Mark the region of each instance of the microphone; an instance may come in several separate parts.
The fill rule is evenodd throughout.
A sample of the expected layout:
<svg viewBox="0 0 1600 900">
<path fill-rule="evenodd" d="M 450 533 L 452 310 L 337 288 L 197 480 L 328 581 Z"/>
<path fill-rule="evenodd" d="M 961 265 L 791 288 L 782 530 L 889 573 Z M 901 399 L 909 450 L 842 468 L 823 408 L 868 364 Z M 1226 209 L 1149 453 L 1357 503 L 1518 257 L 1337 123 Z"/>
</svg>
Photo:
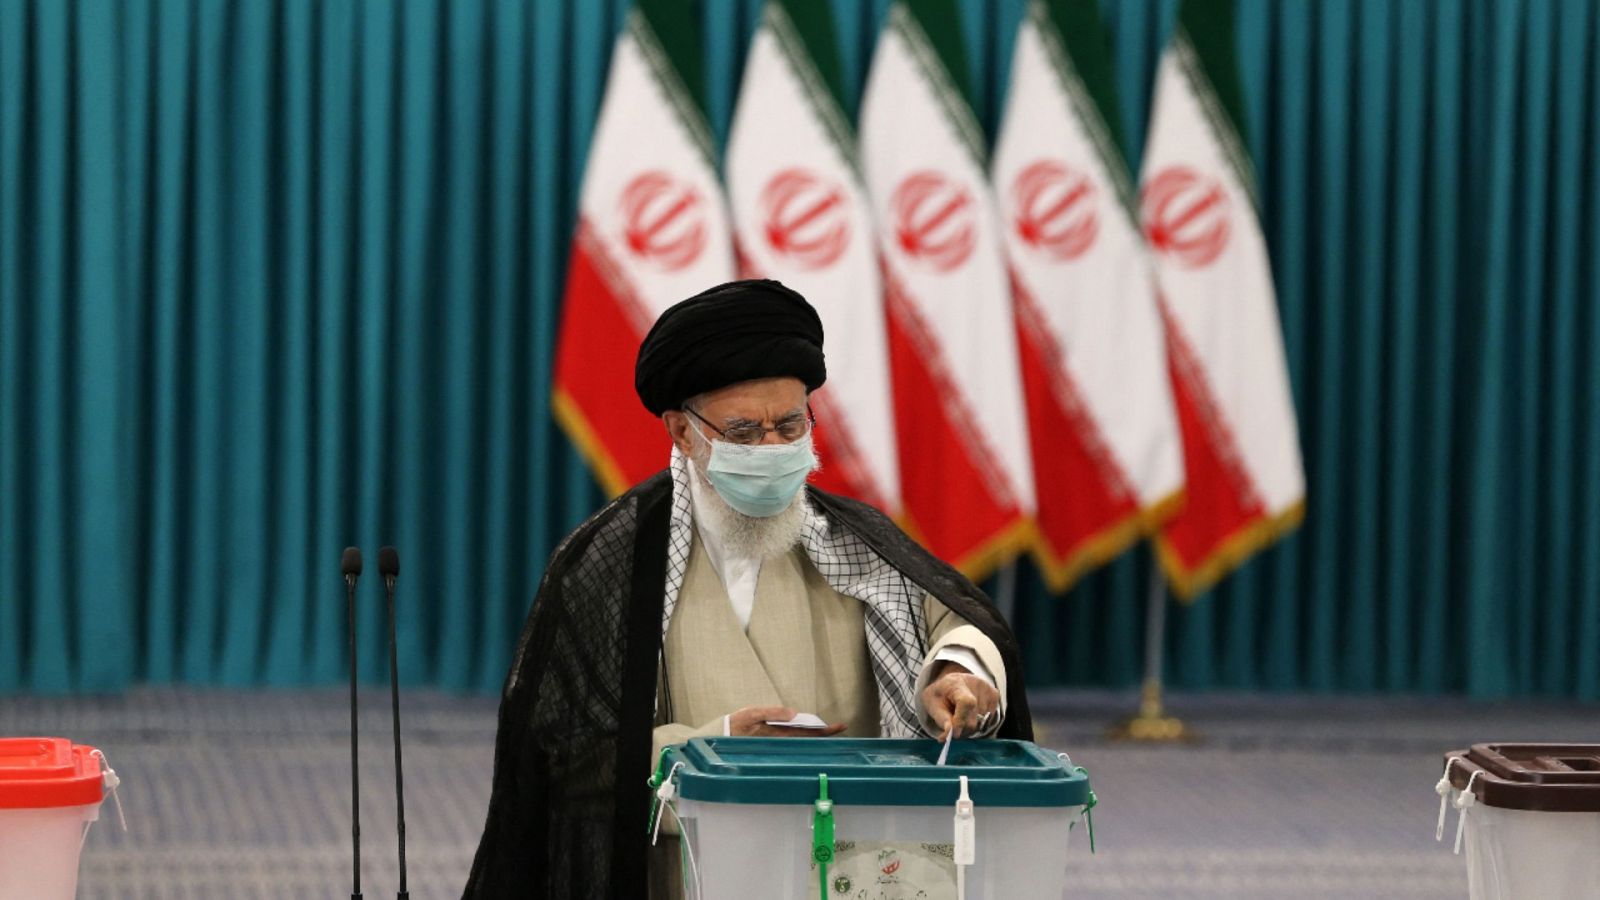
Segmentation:
<svg viewBox="0 0 1600 900">
<path fill-rule="evenodd" d="M 353 880 L 351 900 L 362 900 L 360 881 L 361 868 L 360 859 L 358 746 L 356 685 L 357 655 L 355 586 L 362 569 L 362 557 L 359 549 L 352 546 L 344 549 L 341 560 L 341 568 L 347 588 L 347 612 L 349 640 L 351 736 L 352 800 Z"/>
<path fill-rule="evenodd" d="M 405 846 L 405 826 L 402 759 L 398 694 L 398 673 L 396 639 L 396 628 L 395 585 L 399 570 L 398 552 L 394 547 L 386 545 L 380 548 L 378 560 L 379 570 L 385 584 L 388 604 L 389 646 L 391 669 L 391 693 L 397 804 L 397 817 L 399 880 L 398 900 L 410 900 L 407 888 Z"/>
</svg>

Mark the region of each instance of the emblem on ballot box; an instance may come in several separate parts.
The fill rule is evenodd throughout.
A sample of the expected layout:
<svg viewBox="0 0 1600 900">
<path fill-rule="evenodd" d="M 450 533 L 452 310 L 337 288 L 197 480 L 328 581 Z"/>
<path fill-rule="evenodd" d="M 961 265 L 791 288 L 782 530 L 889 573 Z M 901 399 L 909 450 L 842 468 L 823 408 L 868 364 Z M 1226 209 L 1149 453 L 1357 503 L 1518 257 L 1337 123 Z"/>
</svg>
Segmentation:
<svg viewBox="0 0 1600 900">
<path fill-rule="evenodd" d="M 945 843 L 911 842 L 872 842 L 840 841 L 835 843 L 835 861 L 830 870 L 830 893 L 837 900 L 956 900 L 956 875 L 952 844 Z"/>
</svg>

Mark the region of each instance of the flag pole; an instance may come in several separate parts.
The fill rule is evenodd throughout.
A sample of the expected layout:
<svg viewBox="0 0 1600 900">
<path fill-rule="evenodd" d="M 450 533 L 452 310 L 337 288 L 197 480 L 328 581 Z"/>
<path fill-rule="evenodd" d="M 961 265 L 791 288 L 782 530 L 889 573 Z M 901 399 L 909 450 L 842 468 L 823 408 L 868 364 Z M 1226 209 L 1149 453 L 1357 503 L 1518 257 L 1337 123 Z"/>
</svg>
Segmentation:
<svg viewBox="0 0 1600 900">
<path fill-rule="evenodd" d="M 1182 742 L 1195 740 L 1198 736 L 1178 718 L 1166 715 L 1164 708 L 1163 653 L 1165 641 L 1167 594 L 1159 564 L 1152 558 L 1145 641 L 1145 674 L 1142 686 L 1139 713 L 1113 726 L 1110 732 L 1111 739 L 1147 742 Z"/>
<path fill-rule="evenodd" d="M 995 598 L 996 605 L 1004 620 L 1009 624 L 1013 624 L 1016 605 L 1017 564 L 1014 560 L 999 569 L 996 585 Z"/>
</svg>

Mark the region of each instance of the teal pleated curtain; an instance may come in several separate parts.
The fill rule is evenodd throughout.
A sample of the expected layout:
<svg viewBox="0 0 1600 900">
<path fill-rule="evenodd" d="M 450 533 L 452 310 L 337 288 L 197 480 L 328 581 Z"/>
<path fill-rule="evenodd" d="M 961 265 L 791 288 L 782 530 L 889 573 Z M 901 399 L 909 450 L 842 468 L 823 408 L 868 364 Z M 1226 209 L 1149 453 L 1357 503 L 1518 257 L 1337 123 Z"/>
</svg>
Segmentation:
<svg viewBox="0 0 1600 900">
<path fill-rule="evenodd" d="M 549 373 L 577 187 L 623 2 L 491 0 L 0 0 L 0 691 L 107 691 L 142 682 L 293 685 L 336 681 L 345 662 L 340 548 L 394 543 L 402 550 L 400 645 L 406 682 L 494 691 L 550 547 L 603 498 L 549 415 Z M 1238 41 L 1249 121 L 1306 459 L 1309 495 L 1305 528 L 1172 617 L 1166 657 L 1174 684 L 1193 687 L 1600 696 L 1600 261 L 1600 5 L 1592 0 L 1238 0 Z M 1141 549 L 1054 598 L 1022 564 L 1017 615 L 1031 684 L 1131 684 L 1138 677 L 1149 559 Z M 1172 0 L 1104 1 L 1132 154 L 1142 146 L 1155 61 L 1175 19 Z M 699 0 L 713 127 L 724 136 L 760 0 Z M 1023 0 L 961 3 L 980 117 L 993 134 Z M 858 96 L 887 0 L 834 0 L 850 96 Z M 370 572 L 359 589 L 362 673 L 383 678 L 382 594 Z"/>
</svg>

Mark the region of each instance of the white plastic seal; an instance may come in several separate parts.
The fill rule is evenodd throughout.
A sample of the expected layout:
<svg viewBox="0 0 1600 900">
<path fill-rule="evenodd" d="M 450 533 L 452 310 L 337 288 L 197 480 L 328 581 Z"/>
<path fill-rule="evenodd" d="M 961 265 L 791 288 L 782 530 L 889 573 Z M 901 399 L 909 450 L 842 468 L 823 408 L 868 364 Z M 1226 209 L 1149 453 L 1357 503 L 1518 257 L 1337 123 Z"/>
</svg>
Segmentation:
<svg viewBox="0 0 1600 900">
<path fill-rule="evenodd" d="M 953 843 L 953 855 L 957 873 L 957 900 L 965 900 L 965 869 L 976 863 L 976 827 L 973 801 L 970 799 L 968 777 L 964 775 L 959 777 L 960 791 L 955 809 Z"/>
<path fill-rule="evenodd" d="M 1472 790 L 1474 781 L 1483 773 L 1481 769 L 1472 773 L 1466 786 L 1457 796 L 1454 802 L 1455 807 L 1460 811 L 1454 845 L 1454 855 L 1460 855 L 1464 828 L 1468 810 L 1476 804 L 1476 797 Z"/>
<path fill-rule="evenodd" d="M 110 793 L 118 813 L 120 827 L 126 833 L 128 829 L 123 807 L 117 790 L 121 783 L 120 778 L 112 767 L 102 751 L 95 749 L 92 754 L 100 763 L 102 769 L 103 781 L 106 791 Z"/>
<path fill-rule="evenodd" d="M 1449 779 L 1449 774 L 1452 767 L 1461 758 L 1452 756 L 1446 760 L 1444 771 L 1440 780 L 1436 783 L 1435 790 L 1440 798 L 1440 802 L 1435 836 L 1436 842 L 1441 841 L 1445 826 L 1452 788 Z"/>
</svg>

